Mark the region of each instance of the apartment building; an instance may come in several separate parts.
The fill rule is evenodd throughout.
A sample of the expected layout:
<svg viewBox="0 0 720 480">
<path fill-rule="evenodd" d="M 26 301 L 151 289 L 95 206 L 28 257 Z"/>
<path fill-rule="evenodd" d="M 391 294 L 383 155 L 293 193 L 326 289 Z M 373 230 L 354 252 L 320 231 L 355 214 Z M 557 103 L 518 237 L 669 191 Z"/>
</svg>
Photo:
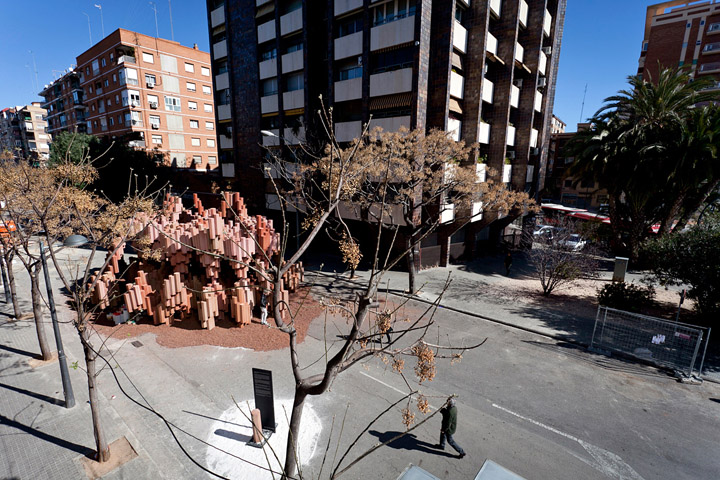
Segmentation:
<svg viewBox="0 0 720 480">
<path fill-rule="evenodd" d="M 34 102 L 29 105 L 3 109 L 0 113 L 0 150 L 7 150 L 12 152 L 16 158 L 24 158 L 40 164 L 49 158 L 49 144 L 50 138 L 47 132 L 46 111 L 39 102 Z"/>
<path fill-rule="evenodd" d="M 77 70 L 84 95 L 87 133 L 100 137 L 121 138 L 129 140 L 130 145 L 162 154 L 167 162 L 175 167 L 192 171 L 213 171 L 218 167 L 215 110 L 209 54 L 194 47 L 185 47 L 176 42 L 153 37 L 122 29 L 118 29 L 77 57 Z"/>
<path fill-rule="evenodd" d="M 515 189 L 537 194 L 543 184 L 566 0 L 337 0 L 325 2 L 294 0 L 207 0 L 214 78 L 217 102 L 218 137 L 223 175 L 236 177 L 249 202 L 270 207 L 277 203 L 265 189 L 260 164 L 267 148 L 281 148 L 313 140 L 320 94 L 333 110 L 337 140 L 346 143 L 359 135 L 365 121 L 393 132 L 401 127 L 445 130 L 458 140 L 479 144 L 478 156 L 499 173 L 499 179 Z M 444 221 L 453 222 L 452 211 Z M 481 219 L 479 204 L 475 218 Z"/>
<path fill-rule="evenodd" d="M 553 114 L 551 119 L 550 134 L 552 135 L 557 134 L 565 132 L 567 124 L 558 117 Z"/>
<path fill-rule="evenodd" d="M 48 133 L 52 136 L 64 131 L 86 133 L 86 111 L 84 103 L 84 92 L 80 82 L 80 74 L 71 66 L 62 76 L 44 87 L 39 95 L 45 98 L 43 105 L 47 112 Z"/>
<path fill-rule="evenodd" d="M 720 88 L 720 34 L 720 0 L 711 0 L 700 3 L 674 0 L 651 5 L 647 9 L 644 38 L 637 73 L 647 80 L 658 77 L 658 64 L 666 68 L 686 67 L 694 78 L 710 76 L 715 80 L 715 88 Z"/>
</svg>

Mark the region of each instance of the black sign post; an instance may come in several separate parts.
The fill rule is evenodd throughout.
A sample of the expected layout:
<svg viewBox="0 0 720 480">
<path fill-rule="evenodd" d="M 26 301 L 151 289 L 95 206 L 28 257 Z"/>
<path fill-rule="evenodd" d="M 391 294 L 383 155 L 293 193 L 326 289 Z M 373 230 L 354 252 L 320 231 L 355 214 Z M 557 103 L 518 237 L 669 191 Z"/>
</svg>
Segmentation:
<svg viewBox="0 0 720 480">
<path fill-rule="evenodd" d="M 274 414 L 274 405 L 272 379 L 272 371 L 254 368 L 252 369 L 255 407 L 260 410 L 263 431 L 275 432 L 276 426 Z"/>
</svg>

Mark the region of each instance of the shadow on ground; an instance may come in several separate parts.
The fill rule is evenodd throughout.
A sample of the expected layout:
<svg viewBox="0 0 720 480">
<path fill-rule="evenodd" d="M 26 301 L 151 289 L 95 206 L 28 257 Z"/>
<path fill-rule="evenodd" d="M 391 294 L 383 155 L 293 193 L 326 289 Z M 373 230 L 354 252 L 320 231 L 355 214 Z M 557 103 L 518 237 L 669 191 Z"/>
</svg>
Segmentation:
<svg viewBox="0 0 720 480">
<path fill-rule="evenodd" d="M 416 435 L 409 433 L 387 444 L 388 447 L 401 450 L 413 450 L 445 457 L 454 457 L 456 456 L 438 448 L 436 444 L 433 444 L 417 439 Z M 369 433 L 377 438 L 379 442 L 383 443 L 388 441 L 397 436 L 402 434 L 402 432 L 394 431 L 379 432 L 374 430 L 370 430 Z"/>
</svg>

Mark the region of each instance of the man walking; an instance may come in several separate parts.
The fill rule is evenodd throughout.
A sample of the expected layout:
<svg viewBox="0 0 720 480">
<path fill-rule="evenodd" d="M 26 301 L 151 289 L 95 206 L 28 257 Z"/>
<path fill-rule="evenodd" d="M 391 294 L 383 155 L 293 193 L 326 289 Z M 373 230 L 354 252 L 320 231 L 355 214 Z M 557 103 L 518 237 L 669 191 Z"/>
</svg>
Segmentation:
<svg viewBox="0 0 720 480">
<path fill-rule="evenodd" d="M 261 294 L 259 305 L 261 313 L 261 324 L 269 327 L 267 320 L 268 313 L 267 306 L 268 301 L 267 298 L 268 291 L 264 288 Z"/>
<path fill-rule="evenodd" d="M 458 458 L 463 458 L 466 454 L 462 448 L 455 442 L 452 436 L 455 433 L 457 424 L 457 409 L 454 398 L 450 398 L 445 406 L 440 411 L 442 418 L 440 441 L 439 448 L 444 450 L 446 441 L 459 453 Z"/>
</svg>

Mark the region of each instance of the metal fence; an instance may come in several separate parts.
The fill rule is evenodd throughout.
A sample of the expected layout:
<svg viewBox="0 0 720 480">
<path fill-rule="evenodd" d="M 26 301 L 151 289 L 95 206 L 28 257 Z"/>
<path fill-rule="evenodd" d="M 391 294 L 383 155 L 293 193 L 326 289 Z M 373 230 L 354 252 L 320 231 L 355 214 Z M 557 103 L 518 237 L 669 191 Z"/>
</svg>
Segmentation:
<svg viewBox="0 0 720 480">
<path fill-rule="evenodd" d="M 594 349 L 620 352 L 662 366 L 671 368 L 688 376 L 692 375 L 693 371 L 702 372 L 705 353 L 709 332 L 707 328 L 690 325 L 599 306 L 590 347 Z M 695 369 L 698 359 L 700 365 Z"/>
</svg>

